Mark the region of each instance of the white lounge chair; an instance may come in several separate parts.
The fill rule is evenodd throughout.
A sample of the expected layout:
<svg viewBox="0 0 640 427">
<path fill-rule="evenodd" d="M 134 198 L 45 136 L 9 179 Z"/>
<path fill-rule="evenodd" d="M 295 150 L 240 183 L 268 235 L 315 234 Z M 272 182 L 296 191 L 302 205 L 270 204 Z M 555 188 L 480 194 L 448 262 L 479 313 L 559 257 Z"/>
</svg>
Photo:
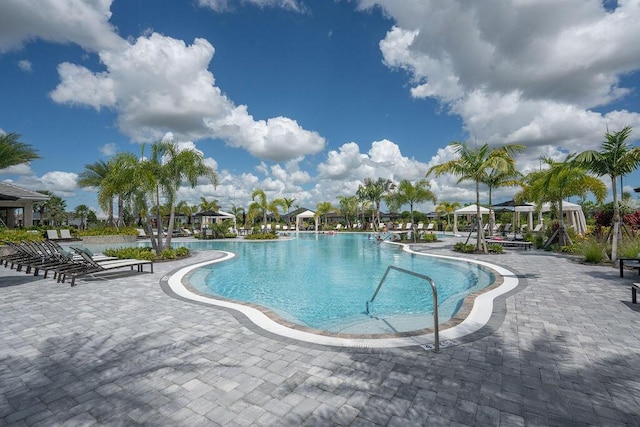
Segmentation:
<svg viewBox="0 0 640 427">
<path fill-rule="evenodd" d="M 59 240 L 60 238 L 59 233 L 58 235 L 58 230 L 54 229 L 50 229 L 52 230 L 46 230 L 47 236 L 48 239 L 53 240 Z"/>
</svg>

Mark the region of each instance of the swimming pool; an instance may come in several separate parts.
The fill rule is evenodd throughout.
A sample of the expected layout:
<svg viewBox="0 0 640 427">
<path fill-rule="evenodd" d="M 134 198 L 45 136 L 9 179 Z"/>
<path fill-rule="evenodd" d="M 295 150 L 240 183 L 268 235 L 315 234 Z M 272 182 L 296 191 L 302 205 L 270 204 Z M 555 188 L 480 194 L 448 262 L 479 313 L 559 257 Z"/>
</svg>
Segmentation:
<svg viewBox="0 0 640 427">
<path fill-rule="evenodd" d="M 372 335 L 405 333 L 433 327 L 432 291 L 426 281 L 394 271 L 391 272 L 367 315 L 365 308 L 387 267 L 391 265 L 429 276 L 437 284 L 440 323 L 446 322 L 459 310 L 465 297 L 492 284 L 495 279 L 495 272 L 484 266 L 466 261 L 431 257 L 407 253 L 400 246 L 386 243 L 381 244 L 363 234 L 298 234 L 296 239 L 264 242 L 197 241 L 185 245 L 195 250 L 207 248 L 233 252 L 236 256 L 224 262 L 196 268 L 185 277 L 189 285 L 199 293 L 264 307 L 284 321 L 301 327 L 334 334 Z"/>
</svg>

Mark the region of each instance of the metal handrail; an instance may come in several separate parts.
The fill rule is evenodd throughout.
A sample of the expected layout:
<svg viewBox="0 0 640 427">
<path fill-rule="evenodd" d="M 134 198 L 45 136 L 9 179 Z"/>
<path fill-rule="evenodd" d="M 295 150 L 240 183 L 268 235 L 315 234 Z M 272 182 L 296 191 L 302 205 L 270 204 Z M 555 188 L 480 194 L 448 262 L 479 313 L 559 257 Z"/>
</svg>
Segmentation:
<svg viewBox="0 0 640 427">
<path fill-rule="evenodd" d="M 433 295 L 433 304 L 434 308 L 433 312 L 434 320 L 434 331 L 435 345 L 434 352 L 439 354 L 439 334 L 438 313 L 437 290 L 435 283 L 429 276 L 424 275 L 408 270 L 390 265 L 392 266 L 388 266 L 371 299 L 366 302 L 366 313 L 369 314 L 369 304 L 374 301 L 390 270 L 394 270 L 420 278 L 428 281 L 431 287 Z"/>
</svg>

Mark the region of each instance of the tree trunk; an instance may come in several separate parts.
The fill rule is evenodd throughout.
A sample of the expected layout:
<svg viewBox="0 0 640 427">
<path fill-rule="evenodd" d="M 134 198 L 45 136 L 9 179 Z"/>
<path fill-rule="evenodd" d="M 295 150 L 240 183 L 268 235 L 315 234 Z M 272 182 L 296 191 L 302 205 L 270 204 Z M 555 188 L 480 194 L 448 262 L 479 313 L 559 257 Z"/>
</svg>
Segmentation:
<svg viewBox="0 0 640 427">
<path fill-rule="evenodd" d="M 477 237 L 476 251 L 483 251 L 484 253 L 488 253 L 488 251 L 484 237 L 484 232 L 482 228 L 483 227 L 482 222 L 482 216 L 481 212 L 480 203 L 479 181 L 476 181 L 476 197 L 477 217 L 476 221 L 477 223 L 476 227 Z"/>
<path fill-rule="evenodd" d="M 616 177 L 612 177 L 613 206 L 612 243 L 611 260 L 615 267 L 617 257 L 617 248 L 619 239 L 620 229 L 620 212 L 617 200 Z"/>
</svg>

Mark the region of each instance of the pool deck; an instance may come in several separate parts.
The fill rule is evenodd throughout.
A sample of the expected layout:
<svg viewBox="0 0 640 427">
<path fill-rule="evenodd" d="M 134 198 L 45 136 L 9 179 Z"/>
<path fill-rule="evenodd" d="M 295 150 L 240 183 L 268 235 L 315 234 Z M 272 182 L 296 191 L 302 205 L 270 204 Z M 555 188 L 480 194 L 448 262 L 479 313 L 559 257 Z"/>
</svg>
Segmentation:
<svg viewBox="0 0 640 427">
<path fill-rule="evenodd" d="M 294 341 L 263 332 L 238 313 L 168 297 L 159 282 L 184 265 L 211 259 L 211 253 L 199 252 L 188 260 L 154 264 L 154 273 L 127 273 L 100 280 L 81 278 L 75 288 L 0 267 L 0 425 L 277 425 L 343 426 L 406 425 L 486 426 L 493 425 L 565 426 L 569 425 L 640 426 L 640 304 L 631 304 L 630 284 L 640 279 L 633 270 L 620 279 L 617 267 L 583 265 L 569 258 L 541 251 L 512 248 L 503 255 L 471 256 L 513 270 L 526 284 L 522 290 L 497 302 L 491 322 L 471 341 L 434 353 L 418 347 L 382 349 L 339 349 Z M 452 238 L 447 241 L 423 246 L 425 252 L 451 256 Z"/>
</svg>

